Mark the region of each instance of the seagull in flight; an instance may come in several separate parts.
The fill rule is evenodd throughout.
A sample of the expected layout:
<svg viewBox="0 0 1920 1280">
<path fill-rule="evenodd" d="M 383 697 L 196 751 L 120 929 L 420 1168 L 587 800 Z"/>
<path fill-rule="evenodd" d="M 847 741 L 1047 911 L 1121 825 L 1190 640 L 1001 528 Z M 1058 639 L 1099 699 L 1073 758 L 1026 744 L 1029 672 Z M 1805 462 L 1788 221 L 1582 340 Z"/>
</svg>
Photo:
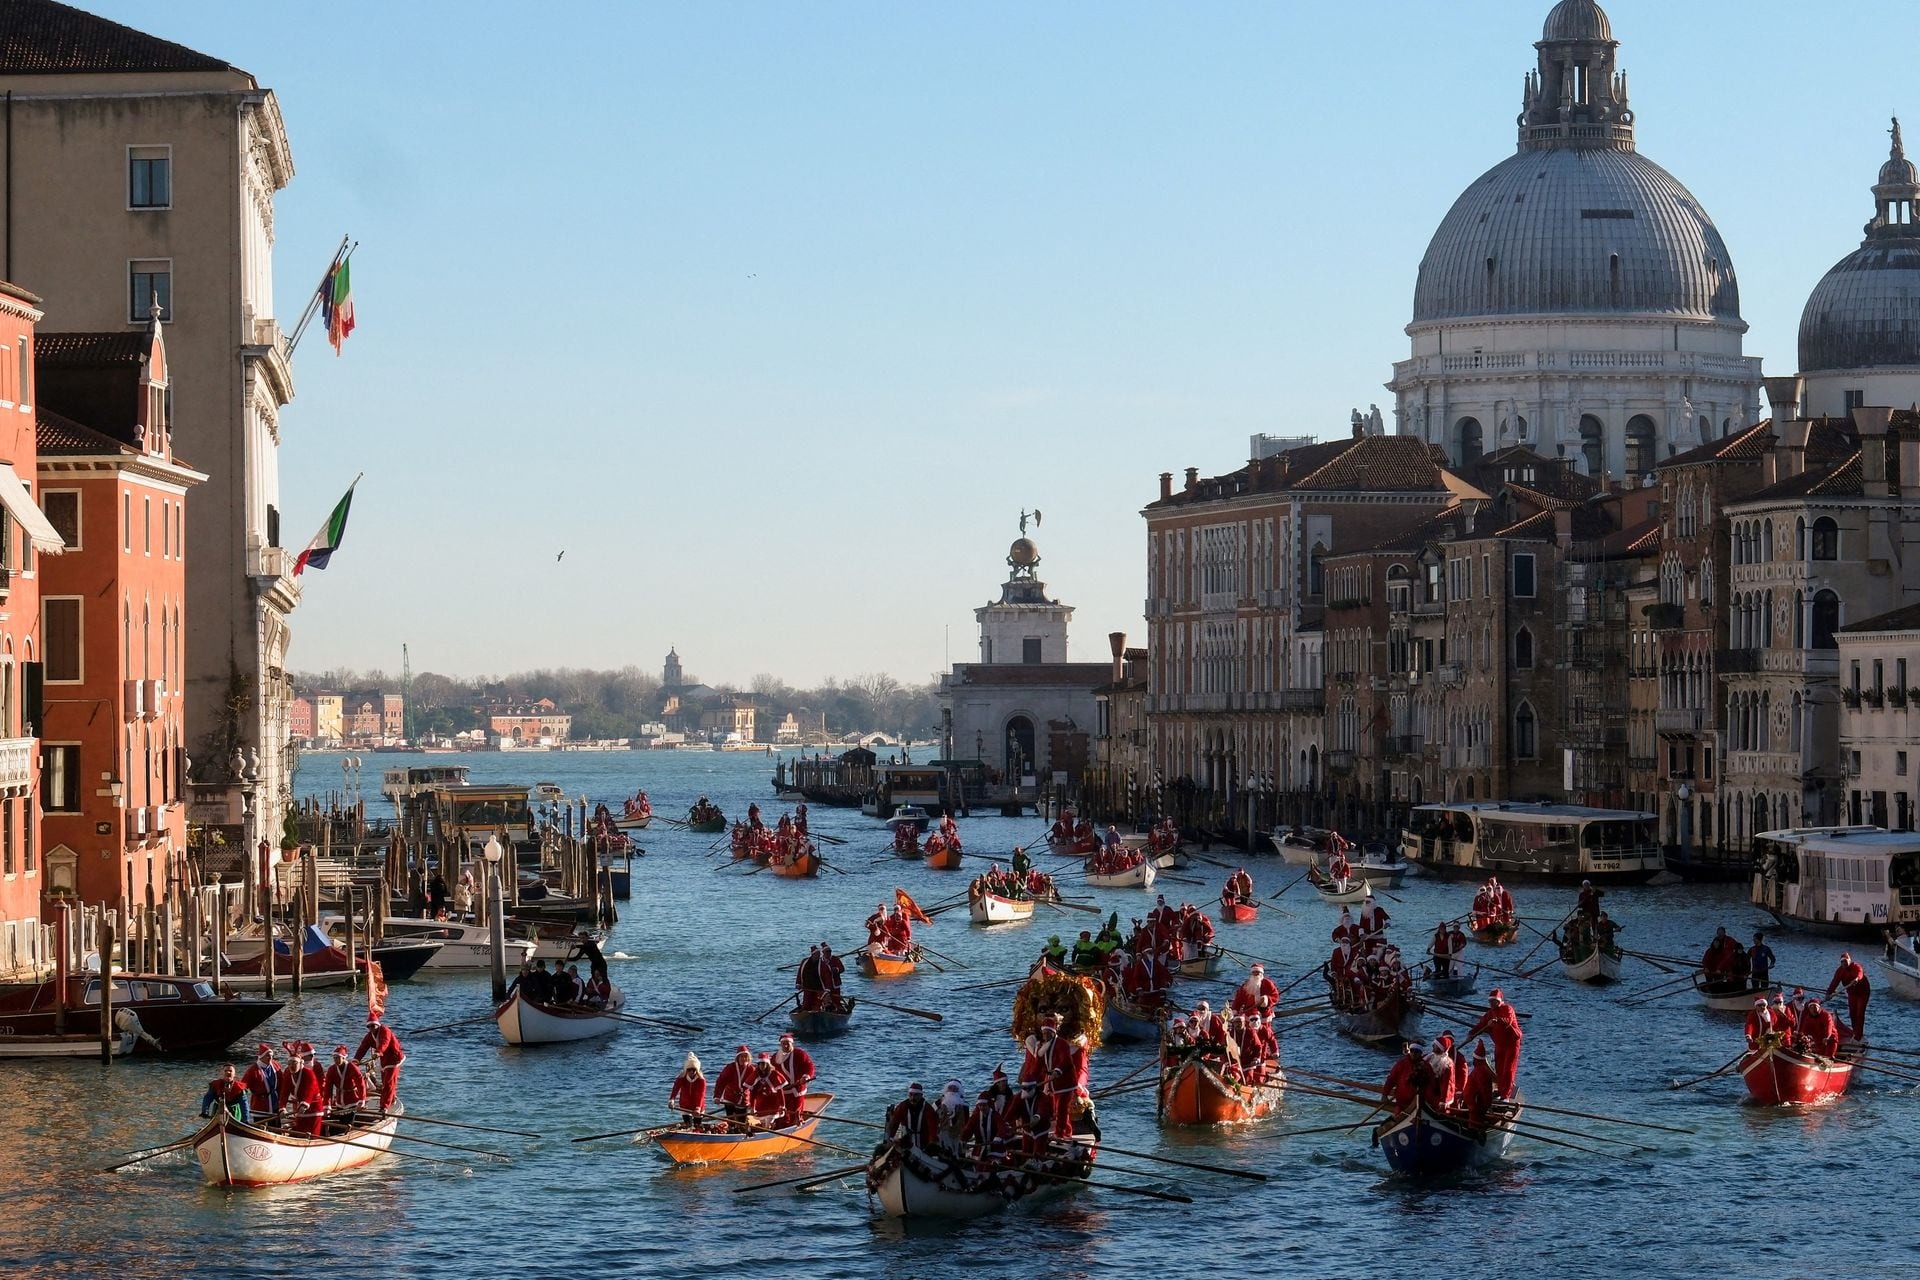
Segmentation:
<svg viewBox="0 0 1920 1280">
<path fill-rule="evenodd" d="M 556 556 L 556 564 L 563 559 L 566 553 L 564 549 Z"/>
</svg>

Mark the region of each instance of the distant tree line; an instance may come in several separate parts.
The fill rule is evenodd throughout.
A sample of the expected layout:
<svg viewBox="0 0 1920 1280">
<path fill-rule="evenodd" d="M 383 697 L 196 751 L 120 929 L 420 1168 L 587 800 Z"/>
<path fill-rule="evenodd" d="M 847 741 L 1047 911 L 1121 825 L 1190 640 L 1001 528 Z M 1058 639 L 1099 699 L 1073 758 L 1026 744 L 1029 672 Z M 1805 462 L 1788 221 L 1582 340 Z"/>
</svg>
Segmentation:
<svg viewBox="0 0 1920 1280">
<path fill-rule="evenodd" d="M 524 702 L 547 698 L 572 715 L 574 738 L 617 738 L 638 736 L 643 725 L 658 719 L 661 703 L 659 676 L 631 665 L 617 670 L 541 669 L 494 678 L 461 679 L 430 672 L 417 672 L 412 679 L 410 717 L 415 735 L 446 735 L 487 727 L 482 708 L 490 702 Z M 731 685 L 710 686 L 717 694 L 750 694 L 757 708 L 758 738 L 769 741 L 785 716 L 792 713 L 805 733 L 817 735 L 823 726 L 830 737 L 877 732 L 923 740 L 934 737 L 939 718 L 935 681 L 910 686 L 885 673 L 859 675 L 847 681 L 831 678 L 816 688 L 796 688 L 773 674 L 756 675 L 745 690 Z M 297 690 L 399 690 L 399 678 L 385 671 L 344 669 L 292 676 Z"/>
</svg>

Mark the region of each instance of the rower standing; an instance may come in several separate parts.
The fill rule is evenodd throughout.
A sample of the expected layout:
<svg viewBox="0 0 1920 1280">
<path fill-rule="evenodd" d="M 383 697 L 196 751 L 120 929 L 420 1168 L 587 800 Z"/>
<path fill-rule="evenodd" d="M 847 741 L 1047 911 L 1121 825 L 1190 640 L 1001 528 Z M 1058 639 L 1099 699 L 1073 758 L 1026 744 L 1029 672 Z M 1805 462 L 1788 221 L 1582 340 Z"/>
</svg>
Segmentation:
<svg viewBox="0 0 1920 1280">
<path fill-rule="evenodd" d="M 815 1063 L 806 1050 L 797 1046 L 791 1032 L 780 1035 L 779 1047 L 772 1060 L 775 1067 L 785 1078 L 785 1109 L 782 1121 L 783 1125 L 790 1126 L 798 1123 L 805 1113 L 808 1087 L 817 1074 Z"/>
<path fill-rule="evenodd" d="M 270 1044 L 262 1042 L 257 1047 L 255 1061 L 240 1078 L 248 1090 L 250 1112 L 264 1119 L 280 1112 L 284 1085 L 284 1074 L 279 1066 L 274 1049 Z"/>
<path fill-rule="evenodd" d="M 1773 951 L 1764 941 L 1764 933 L 1756 931 L 1753 944 L 1747 951 L 1749 983 L 1752 989 L 1764 991 L 1770 986 L 1770 971 L 1776 957 Z"/>
<path fill-rule="evenodd" d="M 241 1123 L 249 1123 L 251 1118 L 248 1090 L 237 1078 L 234 1066 L 230 1063 L 223 1066 L 219 1075 L 210 1082 L 201 1102 L 201 1116 L 211 1117 L 217 1108 Z"/>
<path fill-rule="evenodd" d="M 377 1016 L 369 1016 L 367 1023 L 368 1029 L 353 1058 L 357 1063 L 370 1053 L 374 1054 L 380 1064 L 379 1096 L 382 1112 L 391 1112 L 395 1106 L 402 1065 L 406 1058 L 406 1054 L 396 1034 Z"/>
</svg>

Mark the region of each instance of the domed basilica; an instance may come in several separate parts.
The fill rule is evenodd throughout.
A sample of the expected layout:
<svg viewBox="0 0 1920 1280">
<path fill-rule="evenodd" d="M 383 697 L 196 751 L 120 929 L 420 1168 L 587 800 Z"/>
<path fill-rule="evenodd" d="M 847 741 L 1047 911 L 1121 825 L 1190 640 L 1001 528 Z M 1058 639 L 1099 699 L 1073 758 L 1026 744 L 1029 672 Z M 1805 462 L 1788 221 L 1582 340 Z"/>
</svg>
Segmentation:
<svg viewBox="0 0 1920 1280">
<path fill-rule="evenodd" d="M 1441 444 L 1458 464 L 1514 444 L 1571 461 L 1589 475 L 1638 480 L 1665 457 L 1753 422 L 1759 409 L 1760 360 L 1743 354 L 1738 285 L 1731 256 L 1707 212 L 1677 179 L 1636 150 L 1627 76 L 1615 66 L 1618 46 L 1606 15 L 1593 0 L 1560 0 L 1546 18 L 1534 71 L 1525 78 L 1516 152 L 1476 180 L 1456 201 L 1431 240 L 1418 272 L 1409 358 L 1396 364 L 1392 381 L 1398 430 Z"/>
</svg>

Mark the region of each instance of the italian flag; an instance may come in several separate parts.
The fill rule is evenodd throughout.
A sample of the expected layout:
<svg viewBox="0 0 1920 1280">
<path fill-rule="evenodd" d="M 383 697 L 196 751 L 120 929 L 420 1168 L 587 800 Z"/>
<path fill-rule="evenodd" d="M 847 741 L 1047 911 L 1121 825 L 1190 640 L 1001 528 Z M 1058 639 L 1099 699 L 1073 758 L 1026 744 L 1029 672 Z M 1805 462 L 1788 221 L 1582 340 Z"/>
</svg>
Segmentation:
<svg viewBox="0 0 1920 1280">
<path fill-rule="evenodd" d="M 350 335 L 355 326 L 354 306 L 351 292 L 350 261 L 350 257 L 342 259 L 330 274 L 322 289 L 322 311 L 330 342 L 338 356 L 346 338 Z"/>
<path fill-rule="evenodd" d="M 325 569 L 333 552 L 338 548 L 343 539 L 355 488 L 358 482 L 357 478 L 332 511 L 325 524 L 298 557 L 292 572 L 296 579 L 310 564 L 317 569 Z"/>
</svg>

